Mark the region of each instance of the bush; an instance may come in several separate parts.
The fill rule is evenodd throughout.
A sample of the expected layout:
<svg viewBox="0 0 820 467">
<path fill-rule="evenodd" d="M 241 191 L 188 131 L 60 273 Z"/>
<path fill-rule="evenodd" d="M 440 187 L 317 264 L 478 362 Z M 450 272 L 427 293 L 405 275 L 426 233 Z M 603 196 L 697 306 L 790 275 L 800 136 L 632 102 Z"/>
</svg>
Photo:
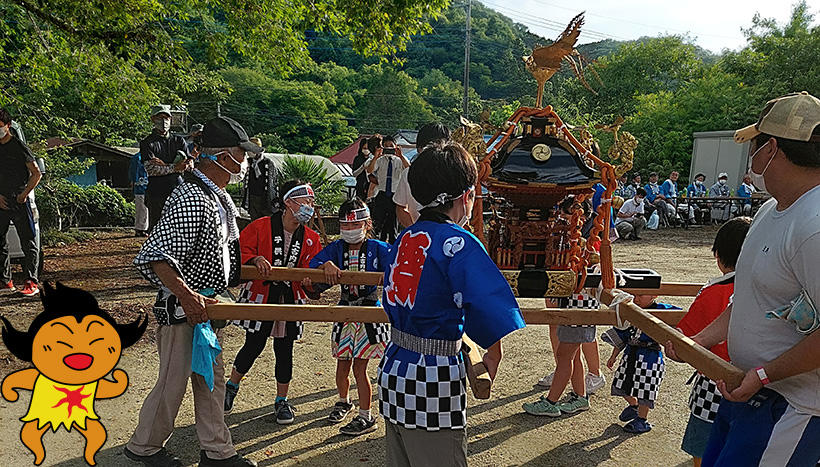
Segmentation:
<svg viewBox="0 0 820 467">
<path fill-rule="evenodd" d="M 50 247 L 57 246 L 60 244 L 71 244 L 77 242 L 83 242 L 94 238 L 94 234 L 90 232 L 76 231 L 67 231 L 65 232 L 54 229 L 49 229 L 51 230 L 44 231 L 41 236 L 41 245 L 45 247 Z"/>
<path fill-rule="evenodd" d="M 48 188 L 39 189 L 37 193 L 37 203 L 40 214 L 41 230 L 54 229 L 64 231 L 71 227 L 128 226 L 133 224 L 135 212 L 135 204 L 128 201 L 118 192 L 110 187 L 98 184 L 87 187 L 82 187 L 72 182 L 65 180 L 54 180 Z"/>
</svg>

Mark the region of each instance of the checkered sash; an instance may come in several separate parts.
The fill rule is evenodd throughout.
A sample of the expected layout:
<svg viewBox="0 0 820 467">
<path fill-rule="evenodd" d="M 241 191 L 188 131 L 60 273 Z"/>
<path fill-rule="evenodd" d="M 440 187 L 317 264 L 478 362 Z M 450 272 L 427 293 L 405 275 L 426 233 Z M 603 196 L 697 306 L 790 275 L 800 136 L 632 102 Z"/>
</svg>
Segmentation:
<svg viewBox="0 0 820 467">
<path fill-rule="evenodd" d="M 383 358 L 379 365 L 378 380 L 379 411 L 387 421 L 409 429 L 417 428 L 429 431 L 438 431 L 442 429 L 460 429 L 466 427 L 466 369 L 463 362 L 456 357 L 420 355 L 417 361 L 404 363 L 399 360 L 392 360 L 389 367 L 384 366 L 388 358 Z M 394 344 L 390 344 L 385 354 L 389 353 Z"/>
<path fill-rule="evenodd" d="M 688 401 L 690 410 L 693 416 L 707 422 L 712 423 L 716 418 L 722 397 L 714 381 L 696 371 L 687 383 L 694 382 Z"/>
<path fill-rule="evenodd" d="M 581 293 L 579 294 L 574 294 L 567 298 L 563 298 L 559 299 L 559 308 L 581 309 L 600 310 L 600 304 L 596 298 L 585 293 Z M 584 328 L 595 327 L 594 325 L 571 325 L 564 325 L 568 327 Z"/>
<path fill-rule="evenodd" d="M 665 366 L 662 359 L 647 358 L 645 354 L 652 351 L 645 348 L 627 347 L 626 354 L 622 357 L 621 362 L 613 376 L 613 388 L 619 389 L 632 396 L 642 400 L 655 401 L 665 372 Z"/>
</svg>

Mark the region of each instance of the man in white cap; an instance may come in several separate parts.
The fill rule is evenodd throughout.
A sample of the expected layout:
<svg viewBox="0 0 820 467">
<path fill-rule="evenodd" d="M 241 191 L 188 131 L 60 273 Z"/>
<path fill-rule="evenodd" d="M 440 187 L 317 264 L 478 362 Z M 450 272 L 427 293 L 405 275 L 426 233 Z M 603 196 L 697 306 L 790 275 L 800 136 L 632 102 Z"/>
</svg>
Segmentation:
<svg viewBox="0 0 820 467">
<path fill-rule="evenodd" d="M 717 383 L 723 397 L 702 465 L 816 466 L 820 459 L 820 333 L 820 317 L 814 304 L 820 303 L 820 140 L 820 100 L 804 92 L 791 94 L 768 102 L 756 124 L 735 132 L 736 143 L 750 142 L 750 172 L 753 184 L 774 196 L 759 209 L 745 240 L 737 263 L 733 301 L 722 315 L 692 339 L 707 348 L 726 340 L 732 363 L 747 372 L 739 387 L 730 392 L 722 381 Z"/>
<path fill-rule="evenodd" d="M 140 142 L 140 152 L 143 164 L 148 175 L 148 186 L 145 193 L 145 200 L 149 213 L 149 229 L 153 229 L 160 218 L 163 206 L 171 193 L 182 181 L 181 174 L 193 168 L 193 161 L 190 157 L 188 146 L 184 137 L 170 134 L 171 120 L 171 110 L 169 105 L 157 105 L 152 108 L 150 113 L 152 122 L 154 126 L 153 132 Z"/>
<path fill-rule="evenodd" d="M 712 203 L 711 212 L 710 216 L 713 223 L 720 223 L 728 220 L 731 213 L 731 205 L 730 201 L 719 201 Z M 718 175 L 718 179 L 715 184 L 713 184 L 709 191 L 710 198 L 728 198 L 731 194 L 731 190 L 728 185 L 728 174 L 724 172 Z"/>
</svg>

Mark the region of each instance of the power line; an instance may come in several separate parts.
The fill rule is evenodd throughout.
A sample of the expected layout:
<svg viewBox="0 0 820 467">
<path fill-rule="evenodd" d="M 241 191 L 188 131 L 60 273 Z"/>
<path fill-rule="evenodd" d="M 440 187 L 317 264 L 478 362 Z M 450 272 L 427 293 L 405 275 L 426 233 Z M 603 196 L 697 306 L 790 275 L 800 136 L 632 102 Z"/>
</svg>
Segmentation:
<svg viewBox="0 0 820 467">
<path fill-rule="evenodd" d="M 589 16 L 597 17 L 614 21 L 633 24 L 658 30 L 673 31 L 683 33 L 688 33 L 693 32 L 698 35 L 729 39 L 737 39 L 737 37 L 733 37 L 711 34 L 700 33 L 696 31 L 689 31 L 673 28 L 665 27 L 667 26 L 652 25 L 634 21 L 602 15 L 594 13 L 589 13 Z M 573 9 L 544 1 L 538 0 L 539 2 L 552 7 L 571 11 L 575 11 Z"/>
<path fill-rule="evenodd" d="M 503 5 L 484 2 L 495 9 L 507 10 L 501 14 L 512 16 L 516 16 L 516 20 L 527 24 L 554 30 L 558 32 L 564 32 L 566 25 L 554 20 L 534 15 L 530 12 L 525 12 L 513 9 Z M 608 39 L 625 40 L 616 36 L 587 28 L 582 28 L 583 33 L 594 38 Z M 511 15 L 505 12 L 511 12 Z"/>
</svg>

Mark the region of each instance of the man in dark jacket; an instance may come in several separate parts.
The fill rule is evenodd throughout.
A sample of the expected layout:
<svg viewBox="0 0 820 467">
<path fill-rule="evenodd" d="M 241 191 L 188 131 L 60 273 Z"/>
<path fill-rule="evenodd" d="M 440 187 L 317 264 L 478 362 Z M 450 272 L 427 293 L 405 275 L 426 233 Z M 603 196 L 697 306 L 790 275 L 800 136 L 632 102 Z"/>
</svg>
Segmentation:
<svg viewBox="0 0 820 467">
<path fill-rule="evenodd" d="M 161 215 L 164 204 L 172 192 L 181 182 L 181 174 L 187 170 L 192 169 L 193 165 L 187 144 L 184 137 L 170 134 L 171 118 L 170 105 L 158 105 L 151 108 L 151 119 L 154 125 L 153 132 L 140 142 L 140 152 L 145 169 L 149 176 L 147 189 L 145 195 L 145 200 L 149 213 L 149 229 L 153 229 Z"/>
</svg>

